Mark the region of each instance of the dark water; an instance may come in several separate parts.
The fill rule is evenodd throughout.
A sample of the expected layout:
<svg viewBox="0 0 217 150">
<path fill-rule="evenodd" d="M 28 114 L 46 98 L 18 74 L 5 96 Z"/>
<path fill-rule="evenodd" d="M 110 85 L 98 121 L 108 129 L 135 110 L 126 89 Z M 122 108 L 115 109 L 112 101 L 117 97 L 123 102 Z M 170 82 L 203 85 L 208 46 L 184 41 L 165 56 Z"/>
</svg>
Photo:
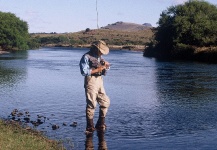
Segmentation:
<svg viewBox="0 0 217 150">
<path fill-rule="evenodd" d="M 118 51 L 112 50 L 109 55 L 105 57 L 112 65 L 110 71 L 104 79 L 106 91 L 111 100 L 111 105 L 107 115 L 106 122 L 108 127 L 104 135 L 98 136 L 94 132 L 92 143 L 97 150 L 99 141 L 103 138 L 100 144 L 106 144 L 108 149 L 149 149 L 175 149 L 179 150 L 188 149 L 193 150 L 216 149 L 217 145 L 217 74 L 217 67 L 213 64 L 207 64 L 192 62 L 160 62 L 153 59 L 142 57 L 142 52 Z M 80 58 L 89 49 L 47 48 L 39 50 L 0 55 L 0 118 L 7 118 L 14 109 L 31 114 L 31 120 L 36 120 L 38 115 L 46 116 L 45 122 L 37 127 L 38 130 L 44 131 L 45 135 L 53 139 L 58 139 L 64 142 L 67 149 L 85 149 L 85 143 L 92 141 L 85 136 L 84 132 L 86 124 L 85 119 L 85 98 L 83 86 L 83 78 L 80 74 L 78 65 Z M 54 124 L 60 127 L 56 130 L 51 130 Z M 71 127 L 72 122 L 77 122 L 77 127 Z M 95 118 L 98 116 L 98 108 L 96 111 Z"/>
</svg>

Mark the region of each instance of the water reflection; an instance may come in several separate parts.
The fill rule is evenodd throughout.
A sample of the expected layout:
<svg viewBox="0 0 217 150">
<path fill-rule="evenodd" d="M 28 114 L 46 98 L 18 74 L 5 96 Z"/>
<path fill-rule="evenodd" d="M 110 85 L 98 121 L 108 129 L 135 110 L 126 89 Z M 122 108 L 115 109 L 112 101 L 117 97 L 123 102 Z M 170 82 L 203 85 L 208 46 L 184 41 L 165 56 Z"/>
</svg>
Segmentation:
<svg viewBox="0 0 217 150">
<path fill-rule="evenodd" d="M 18 52 L 14 52 L 6 54 L 4 54 L 0 55 L 0 86 L 13 86 L 23 81 L 26 77 L 26 59 L 28 58 L 28 54 L 27 51 L 20 51 Z"/>
<path fill-rule="evenodd" d="M 14 60 L 17 59 L 15 60 L 20 59 L 27 59 L 28 57 L 28 51 L 11 51 L 13 52 L 2 54 L 0 56 L 0 60 Z"/>
<path fill-rule="evenodd" d="M 98 143 L 98 150 L 108 150 L 107 145 L 105 138 L 105 131 L 97 131 Z M 86 135 L 85 146 L 85 150 L 94 150 L 93 135 L 93 133 L 89 134 Z"/>
<path fill-rule="evenodd" d="M 108 148 L 107 149 L 107 144 L 105 138 L 104 134 L 105 136 L 105 132 L 103 131 L 97 131 L 98 141 L 98 150 L 107 150 Z"/>
</svg>

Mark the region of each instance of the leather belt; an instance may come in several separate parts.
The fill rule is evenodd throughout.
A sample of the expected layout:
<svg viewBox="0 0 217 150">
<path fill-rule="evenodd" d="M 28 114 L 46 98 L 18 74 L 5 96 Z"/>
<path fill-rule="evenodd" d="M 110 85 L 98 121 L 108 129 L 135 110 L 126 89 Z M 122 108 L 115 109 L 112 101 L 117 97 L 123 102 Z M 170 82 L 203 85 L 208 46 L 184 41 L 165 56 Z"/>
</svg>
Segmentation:
<svg viewBox="0 0 217 150">
<path fill-rule="evenodd" d="M 102 76 L 100 75 L 90 75 L 96 77 Z"/>
</svg>

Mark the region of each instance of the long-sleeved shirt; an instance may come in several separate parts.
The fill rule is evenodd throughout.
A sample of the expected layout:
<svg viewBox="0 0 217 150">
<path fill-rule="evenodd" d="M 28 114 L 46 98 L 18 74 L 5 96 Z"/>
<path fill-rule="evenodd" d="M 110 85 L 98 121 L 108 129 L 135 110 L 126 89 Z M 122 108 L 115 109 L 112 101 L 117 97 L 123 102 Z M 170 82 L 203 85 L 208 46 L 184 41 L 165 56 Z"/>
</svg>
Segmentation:
<svg viewBox="0 0 217 150">
<path fill-rule="evenodd" d="M 80 68 L 80 71 L 83 76 L 90 76 L 91 74 L 92 68 L 90 68 L 89 61 L 89 57 L 85 54 L 84 54 L 81 59 L 79 64 Z M 92 56 L 96 58 L 97 58 L 100 63 L 100 59 L 102 58 L 96 56 Z"/>
</svg>

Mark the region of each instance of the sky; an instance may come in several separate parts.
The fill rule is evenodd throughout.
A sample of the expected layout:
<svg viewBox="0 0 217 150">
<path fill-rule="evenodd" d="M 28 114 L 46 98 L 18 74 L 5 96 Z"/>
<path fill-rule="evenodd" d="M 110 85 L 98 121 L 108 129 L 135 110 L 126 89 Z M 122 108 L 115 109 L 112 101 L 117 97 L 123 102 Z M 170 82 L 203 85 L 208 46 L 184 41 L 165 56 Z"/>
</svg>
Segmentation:
<svg viewBox="0 0 217 150">
<path fill-rule="evenodd" d="M 140 24 L 149 23 L 156 28 L 161 13 L 169 7 L 175 5 L 182 4 L 188 0 L 0 0 L 0 12 L 9 12 L 14 14 L 22 20 L 28 22 L 29 32 L 32 33 L 37 33 L 44 32 L 48 33 L 53 32 L 59 33 L 76 32 L 87 29 L 87 28 L 94 29 L 100 28 L 113 23 L 120 21 Z M 217 0 L 205 0 L 212 4 L 217 5 Z"/>
</svg>

